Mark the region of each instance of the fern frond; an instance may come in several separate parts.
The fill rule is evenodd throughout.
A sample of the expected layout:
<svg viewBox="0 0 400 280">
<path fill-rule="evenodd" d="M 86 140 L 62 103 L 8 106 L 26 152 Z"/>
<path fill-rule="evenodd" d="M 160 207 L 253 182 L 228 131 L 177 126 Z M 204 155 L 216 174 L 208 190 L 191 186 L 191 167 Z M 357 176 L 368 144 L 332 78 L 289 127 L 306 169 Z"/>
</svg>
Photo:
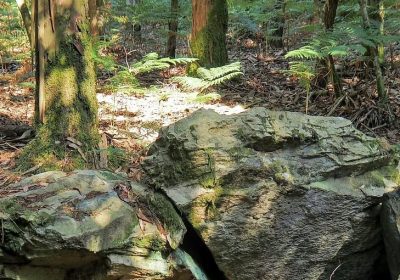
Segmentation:
<svg viewBox="0 0 400 280">
<path fill-rule="evenodd" d="M 178 76 L 180 77 L 173 77 L 171 80 L 176 83 L 182 87 L 182 89 L 189 91 L 199 90 L 205 86 L 206 86 L 207 83 L 203 80 L 199 78 L 183 76 Z"/>
<path fill-rule="evenodd" d="M 213 86 L 222 84 L 225 82 L 244 74 L 241 72 L 233 72 L 221 77 L 215 79 L 210 81 L 206 81 L 206 84 L 199 90 L 202 92 L 207 89 Z"/>
<path fill-rule="evenodd" d="M 159 55 L 156 53 L 149 53 L 140 61 L 132 65 L 133 71 L 133 72 L 137 74 L 140 73 L 149 73 L 149 72 L 165 70 L 172 66 L 181 65 L 185 65 L 189 64 L 198 60 L 199 59 L 193 58 L 168 58 L 170 57 L 163 58 L 159 58 Z"/>
<path fill-rule="evenodd" d="M 240 62 L 234 62 L 234 63 L 227 65 L 219 67 L 208 69 L 200 67 L 196 71 L 197 77 L 176 77 L 171 80 L 176 82 L 183 88 L 187 90 L 199 90 L 202 92 L 211 87 L 217 85 L 221 84 L 236 77 L 243 75 Z"/>
<path fill-rule="evenodd" d="M 324 56 L 320 51 L 315 49 L 310 46 L 305 46 L 298 49 L 288 52 L 285 56 L 285 58 L 306 59 L 322 59 Z"/>
<path fill-rule="evenodd" d="M 241 66 L 240 62 L 235 62 L 230 64 L 215 68 L 206 69 L 201 67 L 197 69 L 197 73 L 198 77 L 204 80 L 209 81 L 213 81 L 228 75 L 231 74 L 236 73 L 236 75 L 234 76 L 242 75 Z"/>
</svg>

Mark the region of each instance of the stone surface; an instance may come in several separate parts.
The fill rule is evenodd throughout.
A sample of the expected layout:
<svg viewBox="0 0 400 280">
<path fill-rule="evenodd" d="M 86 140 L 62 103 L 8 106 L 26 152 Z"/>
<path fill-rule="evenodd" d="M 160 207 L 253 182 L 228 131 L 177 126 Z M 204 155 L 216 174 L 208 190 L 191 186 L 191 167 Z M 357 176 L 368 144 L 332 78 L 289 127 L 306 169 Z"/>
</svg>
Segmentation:
<svg viewBox="0 0 400 280">
<path fill-rule="evenodd" d="M 335 279 L 371 279 L 382 256 L 383 246 L 379 221 L 380 203 L 384 193 L 399 188 L 399 171 L 393 162 L 390 149 L 378 140 L 367 136 L 354 128 L 350 121 L 340 118 L 311 117 L 299 113 L 273 112 L 258 107 L 240 114 L 231 116 L 221 115 L 209 110 L 200 110 L 188 118 L 162 129 L 159 137 L 150 149 L 149 154 L 143 165 L 146 175 L 146 182 L 156 188 L 161 188 L 183 211 L 211 251 L 219 267 L 229 279 Z"/>
<path fill-rule="evenodd" d="M 171 253 L 181 243 L 186 230 L 183 223 L 171 204 L 161 195 L 149 192 L 141 185 L 127 181 L 123 177 L 104 171 L 87 171 L 83 170 L 68 174 L 61 172 L 48 172 L 28 178 L 9 188 L 7 194 L 0 199 L 1 237 L 0 252 L 0 278 L 13 279 L 58 279 L 165 279 L 179 273 L 179 266 Z M 161 209 L 156 209 L 155 205 L 160 205 Z"/>
<path fill-rule="evenodd" d="M 400 190 L 394 191 L 396 192 L 389 193 L 384 196 L 384 200 L 382 208 L 381 217 L 383 232 L 388 263 L 390 268 L 392 279 L 396 280 L 400 278 Z"/>
</svg>

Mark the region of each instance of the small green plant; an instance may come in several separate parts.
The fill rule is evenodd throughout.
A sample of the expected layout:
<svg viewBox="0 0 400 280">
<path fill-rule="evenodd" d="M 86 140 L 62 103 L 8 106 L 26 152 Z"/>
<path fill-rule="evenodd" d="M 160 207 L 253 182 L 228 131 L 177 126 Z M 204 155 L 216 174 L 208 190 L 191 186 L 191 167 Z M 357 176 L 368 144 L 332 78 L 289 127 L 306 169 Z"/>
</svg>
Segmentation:
<svg viewBox="0 0 400 280">
<path fill-rule="evenodd" d="M 315 76 L 315 62 L 311 61 L 292 61 L 294 62 L 290 62 L 290 69 L 285 71 L 288 74 L 296 77 L 299 79 L 300 85 L 304 87 L 306 91 L 306 96 L 305 113 L 307 114 L 308 112 L 310 95 L 311 87 L 311 82 Z"/>
<path fill-rule="evenodd" d="M 109 166 L 113 169 L 126 166 L 129 161 L 129 157 L 125 151 L 119 148 L 112 146 L 111 146 L 107 148 L 108 156 L 108 160 Z"/>
<path fill-rule="evenodd" d="M 199 90 L 202 92 L 209 88 L 213 86 L 222 84 L 239 76 L 243 75 L 240 62 L 235 62 L 233 63 L 219 67 L 207 69 L 202 67 L 197 68 L 194 73 L 195 77 L 189 77 L 185 76 L 181 77 L 174 77 L 172 80 L 177 83 L 183 88 L 187 90 Z"/>
<path fill-rule="evenodd" d="M 110 41 L 100 40 L 96 42 L 93 44 L 92 55 L 94 61 L 99 69 L 112 72 L 113 71 L 115 71 L 118 67 L 118 65 L 113 56 L 109 55 L 104 51 L 113 44 L 113 41 Z"/>
<path fill-rule="evenodd" d="M 21 82 L 17 84 L 20 86 L 20 87 L 32 90 L 36 89 L 35 88 L 35 83 L 31 82 Z"/>
<path fill-rule="evenodd" d="M 126 70 L 121 70 L 123 71 L 118 71 L 113 77 L 109 79 L 107 84 L 105 87 L 106 91 L 113 92 L 123 92 L 129 94 L 141 93 L 139 83 L 135 76 L 133 76 L 130 72 Z"/>
</svg>

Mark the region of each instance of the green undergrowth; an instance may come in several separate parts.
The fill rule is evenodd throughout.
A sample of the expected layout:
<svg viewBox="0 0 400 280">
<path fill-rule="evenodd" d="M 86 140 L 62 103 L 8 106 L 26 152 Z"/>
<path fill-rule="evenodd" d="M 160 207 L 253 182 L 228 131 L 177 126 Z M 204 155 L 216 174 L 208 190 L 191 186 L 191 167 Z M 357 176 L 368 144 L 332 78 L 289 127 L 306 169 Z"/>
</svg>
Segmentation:
<svg viewBox="0 0 400 280">
<path fill-rule="evenodd" d="M 109 168 L 112 169 L 116 169 L 120 167 L 125 167 L 129 164 L 130 156 L 128 152 L 120 148 L 112 146 L 111 146 L 107 148 L 108 164 Z"/>
</svg>

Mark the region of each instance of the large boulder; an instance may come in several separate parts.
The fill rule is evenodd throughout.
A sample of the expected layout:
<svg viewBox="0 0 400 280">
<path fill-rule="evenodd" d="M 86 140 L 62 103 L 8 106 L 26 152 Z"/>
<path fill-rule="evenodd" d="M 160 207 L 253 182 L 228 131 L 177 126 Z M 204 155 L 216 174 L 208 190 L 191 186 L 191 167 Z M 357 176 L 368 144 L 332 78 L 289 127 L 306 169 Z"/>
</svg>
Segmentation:
<svg viewBox="0 0 400 280">
<path fill-rule="evenodd" d="M 395 280 L 400 279 L 400 190 L 386 194 L 384 198 L 381 214 L 381 218 L 385 245 L 388 262 L 390 268 L 392 279 Z"/>
<path fill-rule="evenodd" d="M 383 251 L 379 214 L 383 194 L 398 187 L 399 171 L 393 163 L 390 148 L 385 142 L 367 136 L 354 128 L 350 121 L 341 118 L 308 116 L 299 113 L 275 112 L 260 108 L 255 108 L 237 115 L 220 115 L 210 110 L 199 110 L 191 116 L 163 129 L 159 137 L 150 149 L 149 154 L 143 165 L 147 183 L 165 192 L 183 212 L 209 248 L 219 268 L 224 272 L 227 279 L 364 279 L 384 279 L 379 275 L 375 275 L 382 265 Z"/>
<path fill-rule="evenodd" d="M 0 279 L 41 279 L 55 280 L 66 279 L 162 279 L 191 279 L 191 275 L 183 265 L 182 256 L 189 258 L 182 251 L 173 252 L 182 241 L 186 229 L 180 217 L 175 211 L 172 204 L 160 194 L 150 192 L 139 184 L 130 182 L 120 176 L 104 171 L 77 171 L 70 174 L 62 172 L 49 172 L 33 176 L 1 191 L 0 208 L 1 229 L 0 238 Z"/>
</svg>

